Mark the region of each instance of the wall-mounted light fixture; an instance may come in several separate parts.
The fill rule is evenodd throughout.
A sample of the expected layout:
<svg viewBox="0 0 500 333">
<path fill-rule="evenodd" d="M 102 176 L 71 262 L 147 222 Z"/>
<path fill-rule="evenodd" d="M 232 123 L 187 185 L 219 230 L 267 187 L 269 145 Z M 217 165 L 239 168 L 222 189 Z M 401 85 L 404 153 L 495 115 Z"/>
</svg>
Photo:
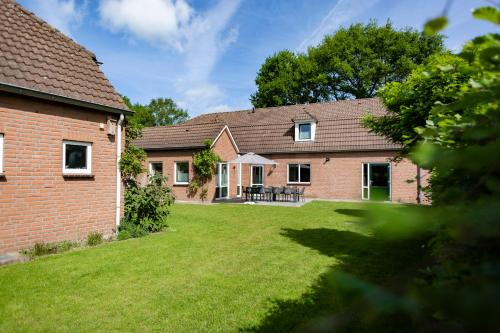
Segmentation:
<svg viewBox="0 0 500 333">
<path fill-rule="evenodd" d="M 330 157 L 328 155 L 327 157 L 326 155 L 325 162 L 329 162 L 330 161 Z"/>
</svg>

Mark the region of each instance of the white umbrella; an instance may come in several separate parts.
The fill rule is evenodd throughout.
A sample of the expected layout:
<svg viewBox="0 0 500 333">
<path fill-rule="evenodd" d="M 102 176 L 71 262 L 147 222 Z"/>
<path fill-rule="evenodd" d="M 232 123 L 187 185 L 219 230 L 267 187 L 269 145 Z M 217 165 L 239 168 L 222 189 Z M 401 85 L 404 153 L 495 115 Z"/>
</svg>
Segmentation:
<svg viewBox="0 0 500 333">
<path fill-rule="evenodd" d="M 266 158 L 257 154 L 251 152 L 244 155 L 240 156 L 233 160 L 228 163 L 233 163 L 235 164 L 240 163 L 244 164 L 269 165 L 274 165 L 278 164 L 274 161 Z"/>
</svg>

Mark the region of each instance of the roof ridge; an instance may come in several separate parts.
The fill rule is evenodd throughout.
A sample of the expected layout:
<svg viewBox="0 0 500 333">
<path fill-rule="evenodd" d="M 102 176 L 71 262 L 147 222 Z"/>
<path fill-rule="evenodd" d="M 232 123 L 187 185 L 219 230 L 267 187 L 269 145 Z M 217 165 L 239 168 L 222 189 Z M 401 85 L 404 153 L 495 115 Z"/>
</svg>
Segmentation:
<svg viewBox="0 0 500 333">
<path fill-rule="evenodd" d="M 275 122 L 271 123 L 257 123 L 246 125 L 232 125 L 229 123 L 225 123 L 230 129 L 233 128 L 254 127 L 257 126 L 267 126 L 282 125 L 285 123 L 283 122 Z M 200 123 L 195 123 L 193 124 L 189 123 L 185 123 L 177 125 L 156 126 L 152 127 L 145 127 L 148 128 L 168 127 L 181 126 L 200 126 L 205 125 L 216 124 L 217 123 L 209 122 L 202 122 Z M 328 122 L 342 120 L 352 120 L 361 119 L 364 117 L 362 116 L 351 116 L 349 117 L 340 117 L 332 119 L 317 119 L 318 122 Z M 225 124 L 222 122 L 220 122 L 220 124 Z"/>
<path fill-rule="evenodd" d="M 230 126 L 225 122 L 202 122 L 204 123 L 200 123 L 190 124 L 184 123 L 172 125 L 151 126 L 144 127 L 143 130 L 146 129 L 154 129 L 173 128 L 177 128 L 190 126 L 191 127 L 205 125 L 214 125 L 218 124 L 224 126 Z"/>
<path fill-rule="evenodd" d="M 12 5 L 16 6 L 20 10 L 35 20 L 42 25 L 46 27 L 53 32 L 59 37 L 69 41 L 72 45 L 85 52 L 92 57 L 94 61 L 98 62 L 95 53 L 91 51 L 71 38 L 67 36 L 62 32 L 58 29 L 46 21 L 39 17 L 34 13 L 25 8 L 21 5 L 15 0 L 8 0 Z"/>
<path fill-rule="evenodd" d="M 229 111 L 214 112 L 206 113 L 201 114 L 191 119 L 191 120 L 197 118 L 201 116 L 224 114 L 240 112 L 254 112 L 258 110 L 273 109 L 291 107 L 297 107 L 313 105 L 325 105 L 329 104 L 342 103 L 358 101 L 369 100 L 380 100 L 380 97 L 367 97 L 365 98 L 360 98 L 340 100 L 324 101 L 317 102 L 313 103 L 305 103 L 285 105 L 279 106 L 261 107 L 259 108 L 245 109 Z"/>
</svg>

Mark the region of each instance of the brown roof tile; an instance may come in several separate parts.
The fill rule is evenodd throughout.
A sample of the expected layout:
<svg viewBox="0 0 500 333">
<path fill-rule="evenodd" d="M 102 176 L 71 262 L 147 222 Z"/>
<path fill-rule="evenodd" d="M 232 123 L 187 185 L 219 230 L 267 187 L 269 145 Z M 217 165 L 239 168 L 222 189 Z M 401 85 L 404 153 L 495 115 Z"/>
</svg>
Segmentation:
<svg viewBox="0 0 500 333">
<path fill-rule="evenodd" d="M 189 125 L 185 124 L 173 126 L 165 126 L 144 128 L 142 132 L 142 137 L 135 141 L 135 145 L 141 148 L 154 150 L 155 149 L 162 149 L 166 148 L 171 149 L 196 148 L 203 147 L 205 140 L 209 139 L 214 140 L 225 126 L 225 124 L 219 123 L 212 123 L 210 124 L 197 124 Z"/>
<path fill-rule="evenodd" d="M 183 125 L 155 128 L 148 128 L 144 130 L 144 137 L 137 142 L 143 148 L 166 149 L 177 148 L 181 142 L 186 146 L 201 146 L 203 141 L 208 138 L 214 139 L 223 127 L 227 124 L 239 148 L 242 153 L 253 152 L 262 154 L 284 152 L 318 152 L 351 151 L 386 150 L 400 149 L 398 145 L 392 143 L 380 136 L 373 134 L 361 126 L 361 118 L 368 113 L 378 116 L 386 115 L 386 111 L 379 99 L 363 99 L 267 108 L 230 112 L 204 114 L 187 121 Z M 317 121 L 316 136 L 314 142 L 294 142 L 294 121 L 310 119 Z M 190 135 L 184 138 L 184 131 L 191 131 Z"/>
<path fill-rule="evenodd" d="M 78 44 L 33 14 L 11 0 L 0 0 L 0 82 L 25 88 L 119 109 L 128 110 L 121 97 L 115 90 L 100 69 L 94 54 Z"/>
</svg>

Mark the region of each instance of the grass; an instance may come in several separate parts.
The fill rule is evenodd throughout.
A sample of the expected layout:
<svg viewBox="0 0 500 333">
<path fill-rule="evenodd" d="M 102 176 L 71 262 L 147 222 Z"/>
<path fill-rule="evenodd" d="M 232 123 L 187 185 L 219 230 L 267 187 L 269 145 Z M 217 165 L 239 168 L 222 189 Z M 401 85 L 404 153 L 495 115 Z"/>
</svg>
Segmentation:
<svg viewBox="0 0 500 333">
<path fill-rule="evenodd" d="M 174 205 L 167 232 L 138 239 L 132 239 L 45 257 L 26 263 L 0 267 L 0 332 L 87 332 L 91 331 L 114 332 L 118 331 L 135 332 L 233 332 L 237 331 L 268 332 L 288 331 L 303 324 L 316 315 L 343 307 L 334 293 L 325 289 L 325 277 L 331 269 L 341 270 L 367 281 L 390 285 L 394 279 L 413 269 L 421 256 L 419 244 L 387 244 L 377 239 L 371 227 L 361 220 L 369 204 L 313 202 L 300 208 L 240 205 Z"/>
</svg>

